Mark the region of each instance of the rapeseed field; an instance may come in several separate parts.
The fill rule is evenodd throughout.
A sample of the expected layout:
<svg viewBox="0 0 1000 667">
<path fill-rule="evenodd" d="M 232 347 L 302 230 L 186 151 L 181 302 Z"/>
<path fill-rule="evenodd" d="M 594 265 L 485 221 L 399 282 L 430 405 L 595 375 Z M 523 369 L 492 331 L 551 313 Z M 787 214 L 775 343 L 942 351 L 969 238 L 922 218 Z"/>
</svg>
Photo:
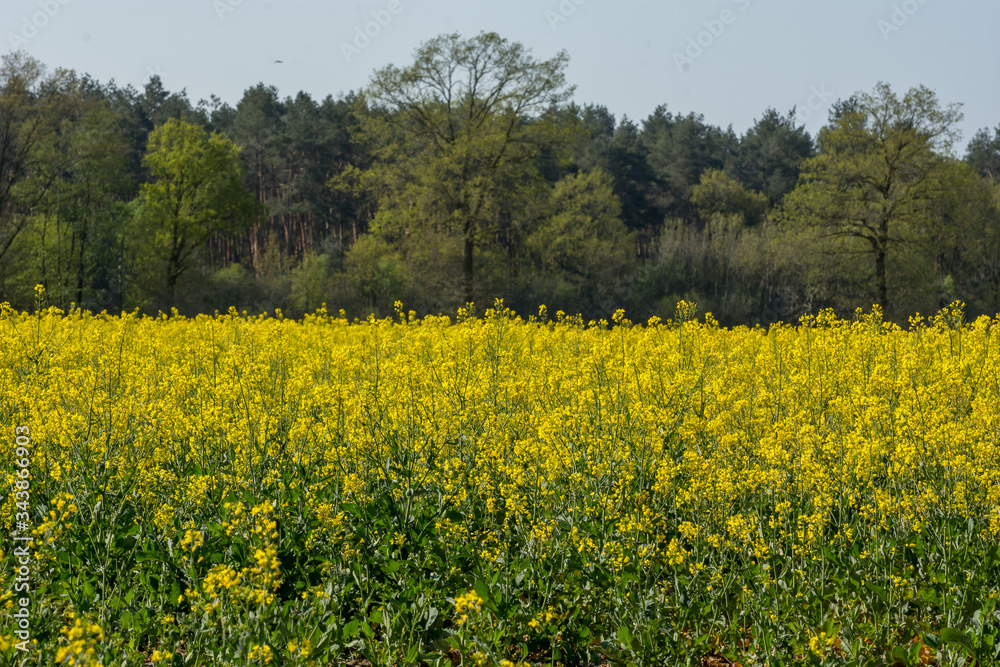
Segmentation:
<svg viewBox="0 0 1000 667">
<path fill-rule="evenodd" d="M 299 321 L 238 313 L 193 318 L 120 316 L 39 307 L 31 313 L 0 309 L 0 453 L 3 457 L 0 663 L 29 665 L 734 665 L 1000 665 L 1000 319 L 963 320 L 960 303 L 903 328 L 884 322 L 877 308 L 843 320 L 828 311 L 791 325 L 724 329 L 683 301 L 670 320 L 589 322 L 559 313 L 518 317 L 499 304 L 484 312 L 419 318 L 399 307 L 395 317 L 353 322 L 323 309 Z"/>
</svg>

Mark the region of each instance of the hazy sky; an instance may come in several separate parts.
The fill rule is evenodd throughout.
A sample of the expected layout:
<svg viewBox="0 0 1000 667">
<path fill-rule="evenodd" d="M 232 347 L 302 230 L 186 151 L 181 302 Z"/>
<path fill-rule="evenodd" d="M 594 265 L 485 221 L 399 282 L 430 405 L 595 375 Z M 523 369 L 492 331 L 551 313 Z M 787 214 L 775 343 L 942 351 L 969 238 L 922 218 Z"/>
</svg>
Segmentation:
<svg viewBox="0 0 1000 667">
<path fill-rule="evenodd" d="M 441 33 L 458 32 L 468 37 L 486 29 L 527 45 L 537 59 L 550 58 L 563 48 L 570 54 L 568 81 L 577 86 L 577 102 L 605 104 L 616 116 L 641 121 L 662 103 L 672 112 L 700 112 L 708 122 L 744 132 L 769 105 L 785 112 L 795 106 L 811 133 L 824 124 L 830 103 L 886 80 L 898 93 L 921 83 L 936 91 L 942 103 L 963 102 L 963 144 L 978 128 L 1000 126 L 1000 2 L 994 0 L 635 0 L 510 0 L 498 1 L 418 0 L 0 0 L 0 22 L 5 52 L 20 47 L 51 67 L 65 67 L 139 88 L 157 71 L 170 91 L 185 88 L 193 103 L 213 93 L 234 105 L 245 89 L 260 82 L 276 86 L 282 98 L 304 90 L 318 98 L 363 88 L 372 70 L 390 63 L 408 65 L 418 44 Z"/>
</svg>

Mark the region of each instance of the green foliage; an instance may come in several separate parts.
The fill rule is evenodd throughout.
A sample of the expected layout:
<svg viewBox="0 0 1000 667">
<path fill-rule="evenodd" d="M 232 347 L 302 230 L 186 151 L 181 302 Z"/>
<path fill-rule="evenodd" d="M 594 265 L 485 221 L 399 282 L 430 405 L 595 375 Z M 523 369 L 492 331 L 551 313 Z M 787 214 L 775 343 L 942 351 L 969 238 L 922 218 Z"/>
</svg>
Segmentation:
<svg viewBox="0 0 1000 667">
<path fill-rule="evenodd" d="M 403 69 L 391 65 L 375 73 L 365 95 L 372 109 L 363 126 L 377 159 L 363 177 L 363 185 L 378 200 L 378 210 L 371 224 L 372 230 L 391 240 L 427 227 L 461 237 L 464 299 L 474 301 L 475 249 L 498 238 L 508 238 L 519 214 L 530 206 L 525 197 L 535 189 L 539 176 L 534 165 L 543 147 L 556 141 L 550 124 L 536 118 L 549 106 L 567 100 L 573 89 L 565 89 L 566 53 L 543 62 L 535 61 L 521 44 L 509 42 L 495 33 L 483 33 L 465 41 L 457 34 L 436 37 L 419 47 L 413 64 Z"/>
<path fill-rule="evenodd" d="M 329 291 L 329 258 L 324 254 L 318 254 L 309 251 L 298 266 L 292 270 L 291 281 L 291 301 L 296 313 L 301 314 L 313 312 L 326 302 Z"/>
<path fill-rule="evenodd" d="M 929 205 L 928 223 L 919 238 L 921 254 L 928 258 L 932 275 L 937 279 L 933 296 L 937 299 L 925 311 L 936 309 L 956 300 L 965 302 L 978 312 L 997 312 L 1000 307 L 998 296 L 1000 257 L 1000 210 L 997 185 L 977 174 L 974 166 L 955 160 L 948 160 L 941 168 L 939 191 Z"/>
<path fill-rule="evenodd" d="M 360 296 L 364 307 L 375 313 L 391 312 L 392 300 L 402 286 L 405 274 L 401 257 L 386 241 L 375 235 L 367 235 L 358 240 L 348 252 L 344 260 L 344 270 L 348 281 Z"/>
<path fill-rule="evenodd" d="M 940 192 L 939 177 L 943 162 L 941 153 L 949 150 L 956 133 L 955 124 L 962 118 L 956 105 L 941 109 L 935 93 L 923 87 L 913 89 L 899 99 L 887 84 L 880 84 L 873 94 L 856 95 L 856 108 L 845 112 L 833 126 L 820 133 L 820 153 L 803 164 L 800 186 L 785 198 L 784 207 L 788 225 L 811 227 L 819 236 L 831 241 L 830 252 L 872 253 L 874 272 L 870 294 L 890 314 L 890 254 L 896 251 L 897 245 L 913 239 L 915 232 L 927 223 L 927 201 Z"/>
<path fill-rule="evenodd" d="M 995 183 L 1000 182 L 1000 125 L 990 134 L 988 129 L 980 129 L 972 139 L 967 149 L 966 160 L 980 175 L 991 180 Z"/>
<path fill-rule="evenodd" d="M 725 132 L 718 128 L 705 124 L 703 115 L 691 113 L 685 116 L 671 114 L 662 105 L 644 123 L 643 141 L 648 152 L 648 161 L 654 176 L 649 198 L 650 202 L 657 207 L 661 219 L 678 218 L 690 224 L 696 221 L 695 207 L 690 199 L 692 190 L 699 182 L 703 172 L 709 169 L 722 169 L 738 143 L 737 139 L 731 129 Z"/>
<path fill-rule="evenodd" d="M 745 188 L 737 181 L 722 170 L 710 169 L 703 173 L 699 184 L 692 189 L 691 201 L 696 207 L 703 221 L 708 220 L 715 215 L 734 216 L 743 224 L 754 226 L 761 222 L 768 207 L 767 196 Z"/>
<path fill-rule="evenodd" d="M 18 235 L 25 229 L 29 218 L 26 214 L 45 197 L 50 180 L 43 175 L 47 156 L 43 146 L 55 132 L 61 119 L 60 106 L 63 97 L 55 94 L 45 95 L 45 89 L 50 80 L 41 63 L 23 51 L 4 55 L 0 67 L 0 260 L 4 259 Z"/>
<path fill-rule="evenodd" d="M 240 263 L 233 263 L 214 272 L 211 277 L 211 295 L 214 301 L 204 307 L 203 312 L 216 311 L 223 312 L 232 306 L 241 312 L 245 310 L 255 315 L 263 310 L 258 306 L 265 300 L 261 292 L 261 288 L 252 270 Z"/>
<path fill-rule="evenodd" d="M 980 314 L 1000 309 L 1000 234 L 997 230 L 999 130 L 980 130 L 968 145 L 963 172 L 951 152 L 958 109 L 944 106 L 924 87 L 898 97 L 886 86 L 836 102 L 816 144 L 794 116 L 768 108 L 741 138 L 693 113 L 675 114 L 660 106 L 638 125 L 599 105 L 570 103 L 566 53 L 544 60 L 492 32 L 469 38 L 444 34 L 421 45 L 410 64 L 376 71 L 362 94 L 315 100 L 304 92 L 282 99 L 273 85 L 253 85 L 233 107 L 214 96 L 195 105 L 154 75 L 139 91 L 61 69 L 50 72 L 24 52 L 5 55 L 0 70 L 0 300 L 29 308 L 34 284 L 43 283 L 53 306 L 153 312 L 176 306 L 185 314 L 241 309 L 303 313 L 327 301 L 358 315 L 386 311 L 398 299 L 425 315 L 499 297 L 523 312 L 557 302 L 578 313 L 603 317 L 625 305 L 642 317 L 667 314 L 678 299 L 696 299 L 727 324 L 787 321 L 828 306 L 846 312 L 877 300 L 891 319 L 960 299 Z M 552 204 L 573 175 L 606 172 L 618 213 L 552 212 Z M 355 259 L 372 254 L 369 232 L 381 239 L 376 267 L 343 262 L 349 248 L 363 241 Z M 631 235 L 634 259 L 624 260 L 617 226 L 601 223 L 616 216 Z"/>
<path fill-rule="evenodd" d="M 628 229 L 640 233 L 640 244 L 647 243 L 655 228 L 662 223 L 662 215 L 649 203 L 649 194 L 655 179 L 648 159 L 647 148 L 643 142 L 641 130 L 626 117 L 616 127 L 614 117 L 603 107 L 586 106 L 583 111 L 581 122 L 589 131 L 590 137 L 577 159 L 579 165 L 585 172 L 599 167 L 612 177 L 614 192 L 622 204 L 622 219 Z"/>
<path fill-rule="evenodd" d="M 152 133 L 144 163 L 155 181 L 142 185 L 135 225 L 135 240 L 139 245 L 138 255 L 159 273 L 159 286 L 165 290 L 166 303 L 173 304 L 178 279 L 191 268 L 196 256 L 210 236 L 216 233 L 232 233 L 250 225 L 259 214 L 259 209 L 243 186 L 239 149 L 224 135 L 209 132 L 188 122 L 171 119 Z"/>
<path fill-rule="evenodd" d="M 395 245 L 399 251 L 404 270 L 404 284 L 398 296 L 409 306 L 423 313 L 441 313 L 458 304 L 464 303 L 463 277 L 461 267 L 453 260 L 461 255 L 463 242 L 457 236 L 431 229 L 415 230 Z M 482 291 L 498 288 L 495 278 L 497 261 L 495 251 L 486 248 L 479 256 L 479 269 L 477 278 Z"/>
<path fill-rule="evenodd" d="M 49 293 L 56 303 L 65 304 L 73 302 L 82 307 L 92 306 L 98 309 L 112 305 L 106 296 L 102 299 L 101 289 L 116 288 L 120 295 L 123 276 L 120 267 L 128 261 L 123 255 L 123 235 L 128 213 L 125 203 L 134 185 L 126 168 L 128 147 L 118 129 L 117 120 L 103 101 L 84 96 L 80 90 L 84 83 L 68 73 L 59 84 L 65 98 L 63 119 L 58 133 L 50 136 L 44 144 L 47 155 L 44 159 L 51 186 L 39 208 L 51 216 L 53 224 L 43 230 L 37 246 L 46 257 L 35 265 Z M 120 309 L 125 303 L 119 297 L 116 304 Z"/>
<path fill-rule="evenodd" d="M 576 309 L 586 304 L 597 304 L 608 315 L 623 301 L 627 286 L 621 278 L 633 274 L 636 256 L 634 239 L 621 221 L 621 205 L 613 194 L 611 177 L 600 169 L 587 173 L 568 176 L 554 186 L 549 207 L 550 212 L 528 238 L 526 244 L 536 263 L 554 279 L 561 280 L 567 289 L 561 294 L 557 290 L 552 307 Z M 558 303 L 569 296 L 574 297 L 569 304 Z"/>
<path fill-rule="evenodd" d="M 813 140 L 802 126 L 796 126 L 794 111 L 783 117 L 773 108 L 767 110 L 742 137 L 733 164 L 732 171 L 744 186 L 751 190 L 763 193 L 771 206 L 778 204 L 797 184 L 802 162 L 814 155 Z"/>
</svg>

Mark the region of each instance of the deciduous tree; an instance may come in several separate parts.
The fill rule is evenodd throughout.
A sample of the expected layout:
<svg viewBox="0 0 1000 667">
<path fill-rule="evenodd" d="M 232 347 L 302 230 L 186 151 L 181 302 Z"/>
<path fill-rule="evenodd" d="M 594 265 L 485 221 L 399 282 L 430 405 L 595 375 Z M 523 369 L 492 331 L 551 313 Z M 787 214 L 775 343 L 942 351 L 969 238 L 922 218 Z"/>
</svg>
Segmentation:
<svg viewBox="0 0 1000 667">
<path fill-rule="evenodd" d="M 468 40 L 454 34 L 437 37 L 419 47 L 413 64 L 402 69 L 391 65 L 375 73 L 365 95 L 371 110 L 366 135 L 374 140 L 377 161 L 365 174 L 364 183 L 376 194 L 379 206 L 371 229 L 388 236 L 402 235 L 418 227 L 429 226 L 461 236 L 463 249 L 461 258 L 465 300 L 474 300 L 475 247 L 507 237 L 501 226 L 518 217 L 510 215 L 512 184 L 524 192 L 531 192 L 530 182 L 539 180 L 536 164 L 544 146 L 553 142 L 549 124 L 542 120 L 545 110 L 566 100 L 573 90 L 566 87 L 564 72 L 569 57 L 563 52 L 546 61 L 536 61 L 520 43 L 512 43 L 494 33 L 482 33 Z"/>
<path fill-rule="evenodd" d="M 147 155 L 144 161 L 154 180 L 142 185 L 137 220 L 148 255 L 161 267 L 167 302 L 173 306 L 177 282 L 181 275 L 190 268 L 193 258 L 211 234 L 218 232 L 234 232 L 247 226 L 260 213 L 252 197 L 243 185 L 239 150 L 228 137 L 214 132 L 210 134 L 202 127 L 176 119 L 171 119 L 151 133 Z"/>
<path fill-rule="evenodd" d="M 856 95 L 852 106 L 844 108 L 835 124 L 819 133 L 820 153 L 804 163 L 800 185 L 785 199 L 787 219 L 794 224 L 809 227 L 825 238 L 847 240 L 847 250 L 869 252 L 874 264 L 874 296 L 885 312 L 890 312 L 888 256 L 900 242 L 912 239 L 914 231 L 926 226 L 931 201 L 940 193 L 943 156 L 948 154 L 957 134 L 956 124 L 963 118 L 958 105 L 941 106 L 935 93 L 924 87 L 913 88 L 901 98 L 886 84 L 879 84 L 873 93 Z"/>
</svg>

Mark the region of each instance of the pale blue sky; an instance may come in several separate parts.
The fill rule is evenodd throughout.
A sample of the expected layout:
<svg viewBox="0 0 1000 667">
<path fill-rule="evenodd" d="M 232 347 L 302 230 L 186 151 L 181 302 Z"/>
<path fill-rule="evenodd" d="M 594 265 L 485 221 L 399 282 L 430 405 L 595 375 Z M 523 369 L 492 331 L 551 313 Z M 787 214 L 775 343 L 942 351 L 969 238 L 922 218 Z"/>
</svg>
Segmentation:
<svg viewBox="0 0 1000 667">
<path fill-rule="evenodd" d="M 169 90 L 186 88 L 193 103 L 214 93 L 234 105 L 245 89 L 260 82 L 276 86 L 282 97 L 304 90 L 318 98 L 363 88 L 372 70 L 389 63 L 408 64 L 417 45 L 438 34 L 457 31 L 468 37 L 487 29 L 525 44 L 539 60 L 565 49 L 570 55 L 568 81 L 577 86 L 577 102 L 605 104 L 613 113 L 640 121 L 662 103 L 672 112 L 701 112 L 709 122 L 744 132 L 769 105 L 785 111 L 797 105 L 808 129 L 814 133 L 826 120 L 829 103 L 858 91 L 869 91 L 882 79 L 899 92 L 921 83 L 936 91 L 943 103 L 962 102 L 965 117 L 961 150 L 977 128 L 1000 125 L 1000 44 L 995 33 L 1000 25 L 1000 3 L 995 0 L 653 0 L 518 0 L 463 2 L 456 0 L 367 0 L 328 2 L 311 0 L 1 0 L 0 23 L 5 52 L 18 45 L 51 67 L 62 66 L 140 88 L 153 72 L 160 72 Z M 364 48 L 346 57 L 343 50 L 374 17 L 384 22 Z M 692 59 L 681 72 L 677 60 L 690 46 Z"/>
</svg>

